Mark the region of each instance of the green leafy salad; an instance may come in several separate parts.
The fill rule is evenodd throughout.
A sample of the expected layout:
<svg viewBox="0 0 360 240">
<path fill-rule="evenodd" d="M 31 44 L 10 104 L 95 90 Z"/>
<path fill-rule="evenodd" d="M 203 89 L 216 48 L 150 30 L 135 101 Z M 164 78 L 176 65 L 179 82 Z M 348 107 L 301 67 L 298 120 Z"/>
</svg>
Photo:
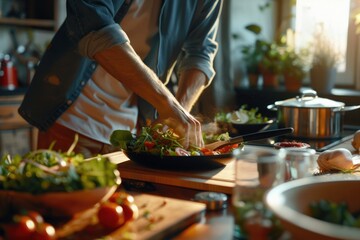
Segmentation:
<svg viewBox="0 0 360 240">
<path fill-rule="evenodd" d="M 125 150 L 138 153 L 142 152 L 146 152 L 154 155 L 165 156 L 191 156 L 210 155 L 219 154 L 218 152 L 207 149 L 194 146 L 190 146 L 189 148 L 185 149 L 181 142 L 180 136 L 175 133 L 173 129 L 169 128 L 165 125 L 159 123 L 153 126 L 143 127 L 141 133 L 137 137 L 132 135 L 129 131 L 123 130 L 114 130 L 110 138 L 110 141 L 113 146 L 119 147 Z M 221 136 L 217 136 L 216 138 L 212 136 L 211 139 L 203 139 L 207 142 L 215 139 L 216 140 L 222 139 L 227 140 L 229 137 L 228 133 Z"/>
<path fill-rule="evenodd" d="M 0 190 L 9 190 L 25 192 L 36 194 L 52 192 L 69 192 L 77 190 L 93 189 L 100 187 L 105 187 L 119 185 L 120 181 L 119 174 L 115 164 L 110 162 L 108 158 L 100 156 L 85 160 L 82 154 L 76 154 L 72 152 L 62 153 L 47 149 L 49 150 L 39 150 L 30 152 L 24 156 L 16 155 L 15 156 L 5 155 L 0 159 Z"/>
<path fill-rule="evenodd" d="M 153 126 L 143 127 L 141 132 L 138 137 L 134 137 L 129 131 L 123 130 L 114 130 L 110 138 L 111 145 L 118 146 L 125 150 L 129 150 L 133 152 L 147 152 L 151 154 L 163 156 L 192 155 L 200 155 L 200 149 L 196 147 L 190 147 L 189 149 L 185 149 L 181 143 L 180 144 L 181 138 L 170 128 L 168 128 L 164 125 L 159 123 Z"/>
<path fill-rule="evenodd" d="M 231 122 L 243 124 L 249 124 L 264 123 L 268 121 L 269 119 L 258 112 L 258 108 L 253 108 L 249 109 L 248 110 L 247 105 L 241 105 L 241 106 L 238 110 L 231 112 L 227 113 L 223 112 L 220 112 L 215 115 L 215 120 L 216 122 L 220 122 L 231 123 Z"/>
</svg>

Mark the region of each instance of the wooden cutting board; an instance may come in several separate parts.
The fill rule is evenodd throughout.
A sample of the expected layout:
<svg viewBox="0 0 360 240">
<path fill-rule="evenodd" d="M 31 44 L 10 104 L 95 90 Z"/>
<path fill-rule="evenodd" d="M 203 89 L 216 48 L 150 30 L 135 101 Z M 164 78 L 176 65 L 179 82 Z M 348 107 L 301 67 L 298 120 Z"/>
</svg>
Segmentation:
<svg viewBox="0 0 360 240">
<path fill-rule="evenodd" d="M 225 167 L 217 169 L 202 171 L 194 171 L 190 170 L 186 171 L 182 170 L 181 171 L 175 170 L 165 170 L 146 167 L 134 162 L 130 160 L 121 152 L 111 153 L 107 155 L 111 161 L 117 163 L 121 178 L 126 179 L 138 180 L 142 181 L 168 185 L 187 188 L 198 190 L 221 192 L 231 195 L 234 184 L 234 161 L 230 161 Z"/>
<path fill-rule="evenodd" d="M 206 208 L 205 204 L 189 201 L 175 199 L 146 194 L 131 194 L 135 197 L 135 202 L 139 209 L 139 218 L 131 222 L 112 232 L 105 232 L 103 228 L 94 222 L 94 218 L 97 208 L 91 209 L 75 217 L 65 224 L 56 229 L 57 235 L 59 239 L 74 239 L 78 240 L 104 239 L 126 239 L 138 240 L 157 239 L 164 239 L 184 229 L 194 223 L 199 222 L 204 214 Z"/>
</svg>

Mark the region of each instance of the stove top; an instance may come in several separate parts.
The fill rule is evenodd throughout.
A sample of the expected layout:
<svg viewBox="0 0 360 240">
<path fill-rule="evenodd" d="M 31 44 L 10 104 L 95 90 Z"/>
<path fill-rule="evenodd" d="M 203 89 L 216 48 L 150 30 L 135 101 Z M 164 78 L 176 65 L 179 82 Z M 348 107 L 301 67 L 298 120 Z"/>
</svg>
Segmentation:
<svg viewBox="0 0 360 240">
<path fill-rule="evenodd" d="M 311 148 L 317 151 L 317 152 L 321 152 L 327 150 L 352 138 L 354 133 L 358 130 L 360 129 L 360 127 L 358 126 L 345 125 L 343 128 L 343 132 L 342 132 L 340 137 L 336 138 L 322 139 L 298 138 L 294 138 L 287 136 L 281 136 L 264 140 L 254 141 L 247 143 L 250 145 L 267 145 L 272 146 L 273 143 L 281 141 L 295 141 L 307 143 L 311 146 Z"/>
</svg>

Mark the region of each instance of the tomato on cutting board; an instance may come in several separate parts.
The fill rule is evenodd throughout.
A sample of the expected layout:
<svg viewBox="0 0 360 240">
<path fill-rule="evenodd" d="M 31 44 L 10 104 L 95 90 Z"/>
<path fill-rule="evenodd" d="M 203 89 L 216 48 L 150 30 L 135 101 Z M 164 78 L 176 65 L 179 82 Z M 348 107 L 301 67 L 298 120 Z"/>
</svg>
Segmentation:
<svg viewBox="0 0 360 240">
<path fill-rule="evenodd" d="M 136 219 L 138 217 L 139 213 L 139 211 L 137 205 L 135 204 L 134 197 L 131 195 L 125 192 L 121 191 L 117 192 L 116 192 L 108 199 L 110 200 L 107 201 L 112 202 L 119 204 L 123 209 L 125 220 L 125 222 Z"/>
<path fill-rule="evenodd" d="M 14 240 L 31 239 L 32 236 L 36 229 L 36 226 L 34 222 L 29 216 L 15 215 L 13 218 L 13 222 L 5 228 L 6 234 L 8 240 Z"/>
<path fill-rule="evenodd" d="M 35 232 L 32 236 L 32 239 L 35 240 L 54 240 L 56 236 L 56 232 L 54 227 L 50 224 L 45 222 L 43 223 L 38 225 Z"/>
<path fill-rule="evenodd" d="M 124 212 L 122 207 L 116 203 L 112 202 L 105 202 L 100 205 L 100 206 L 97 213 L 97 217 L 99 222 L 104 228 L 109 229 L 115 229 L 121 226 L 125 223 L 125 219 Z"/>
<path fill-rule="evenodd" d="M 21 214 L 17 214 L 13 215 L 11 222 L 4 227 L 5 232 L 6 236 L 6 239 L 11 240 L 13 239 L 20 240 L 24 239 L 29 240 L 29 239 L 34 240 L 52 240 L 56 239 L 56 232 L 54 227 L 50 224 L 44 221 L 44 219 L 42 215 L 36 211 L 22 211 Z"/>
</svg>

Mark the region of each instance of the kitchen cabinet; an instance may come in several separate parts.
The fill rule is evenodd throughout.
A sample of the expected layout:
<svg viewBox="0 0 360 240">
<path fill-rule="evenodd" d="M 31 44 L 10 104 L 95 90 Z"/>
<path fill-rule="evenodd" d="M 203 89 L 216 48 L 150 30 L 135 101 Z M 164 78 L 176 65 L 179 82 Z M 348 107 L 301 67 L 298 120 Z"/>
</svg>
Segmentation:
<svg viewBox="0 0 360 240">
<path fill-rule="evenodd" d="M 19 154 L 24 154 L 36 148 L 35 144 L 36 142 L 36 130 L 27 123 L 18 113 L 18 108 L 23 98 L 23 93 L 17 93 L 8 95 L 1 91 L 0 98 L 0 156 L 3 156 L 3 154 L 12 154 L 10 155 Z"/>
<path fill-rule="evenodd" d="M 0 25 L 9 26 L 23 27 L 47 30 L 54 31 L 59 27 L 65 17 L 65 7 L 66 1 L 62 0 L 0 0 Z"/>
</svg>

